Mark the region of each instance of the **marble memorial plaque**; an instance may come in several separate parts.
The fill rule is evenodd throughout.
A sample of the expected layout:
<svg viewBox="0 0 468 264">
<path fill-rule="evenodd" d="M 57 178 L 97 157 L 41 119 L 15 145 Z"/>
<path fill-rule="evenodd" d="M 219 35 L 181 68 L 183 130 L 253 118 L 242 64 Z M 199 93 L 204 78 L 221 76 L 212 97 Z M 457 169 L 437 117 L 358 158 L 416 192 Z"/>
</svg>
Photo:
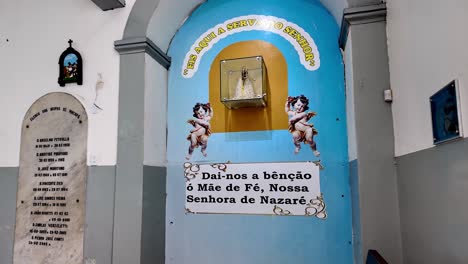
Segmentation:
<svg viewBox="0 0 468 264">
<path fill-rule="evenodd" d="M 64 93 L 51 93 L 39 98 L 30 108 L 23 119 L 22 130 L 18 184 L 14 252 L 14 264 L 83 264 L 83 257 L 84 227 L 87 167 L 86 163 L 88 118 L 84 108 L 80 102 L 71 95 Z"/>
</svg>

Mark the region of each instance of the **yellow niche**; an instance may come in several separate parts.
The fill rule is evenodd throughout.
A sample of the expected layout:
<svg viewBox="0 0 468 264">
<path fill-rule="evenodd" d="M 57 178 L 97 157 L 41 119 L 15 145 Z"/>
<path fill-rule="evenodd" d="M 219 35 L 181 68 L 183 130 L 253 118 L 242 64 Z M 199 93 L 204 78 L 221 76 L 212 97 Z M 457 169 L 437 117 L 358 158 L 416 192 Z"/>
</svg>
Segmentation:
<svg viewBox="0 0 468 264">
<path fill-rule="evenodd" d="M 215 133 L 249 131 L 280 130 L 288 129 L 288 117 L 284 110 L 284 105 L 288 95 L 288 83 L 287 64 L 285 59 L 280 50 L 273 45 L 267 42 L 258 40 L 235 43 L 223 49 L 216 57 L 211 65 L 209 76 L 209 101 L 213 108 L 214 116 L 211 122 L 211 130 Z M 252 57 L 255 56 L 262 56 L 266 65 L 267 73 L 267 107 L 261 108 L 253 108 L 227 109 L 220 101 L 220 61 L 228 59 L 247 57 Z"/>
</svg>

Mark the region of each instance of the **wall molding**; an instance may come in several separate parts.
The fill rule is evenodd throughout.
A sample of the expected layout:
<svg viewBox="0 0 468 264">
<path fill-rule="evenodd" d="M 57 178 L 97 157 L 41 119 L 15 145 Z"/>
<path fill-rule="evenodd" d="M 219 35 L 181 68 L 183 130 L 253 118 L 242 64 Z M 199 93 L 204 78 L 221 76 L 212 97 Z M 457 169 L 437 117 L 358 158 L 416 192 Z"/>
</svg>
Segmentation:
<svg viewBox="0 0 468 264">
<path fill-rule="evenodd" d="M 378 6 L 373 8 L 345 10 L 344 20 L 348 25 L 342 36 L 350 32 L 350 45 L 346 47 L 347 55 L 351 60 L 353 65 L 344 65 L 353 69 L 347 77 L 349 94 L 352 99 L 350 103 L 354 124 L 347 124 L 355 127 L 354 139 L 356 143 L 357 170 L 352 183 L 353 191 L 357 190 L 359 194 L 358 207 L 354 200 L 353 209 L 359 208 L 361 242 L 360 247 L 362 259 L 361 263 L 365 263 L 365 257 L 369 249 L 376 249 L 391 263 L 402 263 L 401 230 L 400 225 L 396 169 L 394 165 L 394 133 L 391 106 L 381 99 L 383 91 L 390 86 L 390 82 L 385 14 L 385 6 Z M 376 191 L 376 186 L 386 186 Z M 344 40 L 342 48 L 346 44 Z"/>
<path fill-rule="evenodd" d="M 145 37 L 134 37 L 130 38 L 125 38 L 121 40 L 114 41 L 114 48 L 121 54 L 127 54 L 140 53 L 144 52 L 151 56 L 154 59 L 161 65 L 165 68 L 169 69 L 171 62 L 171 58 L 164 52 L 153 42 L 149 38 Z"/>
<path fill-rule="evenodd" d="M 385 2 L 382 4 L 374 5 L 370 5 L 358 7 L 348 8 L 344 9 L 343 14 L 340 32 L 339 40 L 339 44 L 340 48 L 344 50 L 345 48 L 349 32 L 350 25 L 355 25 L 373 23 L 384 21 L 386 21 L 387 10 Z"/>
<path fill-rule="evenodd" d="M 144 210 L 142 212 L 142 226 L 141 239 L 142 243 L 141 248 L 141 264 L 165 263 L 166 220 L 166 194 L 167 172 L 167 167 L 163 166 L 155 166 L 143 165 L 143 197 L 142 201 Z"/>
</svg>

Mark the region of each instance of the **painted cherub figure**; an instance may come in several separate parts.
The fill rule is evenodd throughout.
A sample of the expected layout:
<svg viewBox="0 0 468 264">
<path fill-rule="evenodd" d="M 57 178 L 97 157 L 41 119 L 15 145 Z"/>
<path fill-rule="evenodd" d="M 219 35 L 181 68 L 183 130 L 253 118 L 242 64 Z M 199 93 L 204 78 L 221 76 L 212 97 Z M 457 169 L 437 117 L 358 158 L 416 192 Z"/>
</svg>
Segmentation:
<svg viewBox="0 0 468 264">
<path fill-rule="evenodd" d="M 289 130 L 292 134 L 293 140 L 295 147 L 294 153 L 296 154 L 300 151 L 301 147 L 301 142 L 308 144 L 311 148 L 314 155 L 318 157 L 321 153 L 317 149 L 316 143 L 314 140 L 314 136 L 318 134 L 317 130 L 314 128 L 313 124 L 309 124 L 308 121 L 317 114 L 314 112 L 306 112 L 309 108 L 308 106 L 309 102 L 308 98 L 303 95 L 293 97 L 288 97 L 285 106 L 285 111 L 289 117 Z"/>
<path fill-rule="evenodd" d="M 186 121 L 194 127 L 190 132 L 187 138 L 190 143 L 186 158 L 188 161 L 191 157 L 195 148 L 201 146 L 201 152 L 203 156 L 207 156 L 206 150 L 208 141 L 208 138 L 211 134 L 210 125 L 210 121 L 213 116 L 213 110 L 209 103 L 204 104 L 202 103 L 197 103 L 193 108 L 193 118 Z"/>
</svg>

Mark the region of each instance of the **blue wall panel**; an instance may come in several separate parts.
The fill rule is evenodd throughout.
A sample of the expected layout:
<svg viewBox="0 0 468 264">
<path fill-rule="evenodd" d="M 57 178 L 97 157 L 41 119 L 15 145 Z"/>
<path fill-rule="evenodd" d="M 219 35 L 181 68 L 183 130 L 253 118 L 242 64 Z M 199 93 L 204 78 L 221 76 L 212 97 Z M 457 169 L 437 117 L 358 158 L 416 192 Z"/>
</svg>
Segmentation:
<svg viewBox="0 0 468 264">
<path fill-rule="evenodd" d="M 225 263 L 353 263 L 350 193 L 349 188 L 343 63 L 338 45 L 338 28 L 332 16 L 316 1 L 292 0 L 288 1 L 270 0 L 249 1 L 245 0 L 230 1 L 212 0 L 205 3 L 192 14 L 176 35 L 169 50 L 172 61 L 169 77 L 168 106 L 168 136 L 167 223 L 166 256 L 167 263 L 202 263 L 206 264 Z M 186 139 L 190 127 L 185 121 L 191 117 L 193 105 L 198 102 L 207 102 L 209 96 L 208 83 L 210 67 L 217 54 L 226 47 L 234 43 L 247 40 L 262 40 L 273 44 L 283 53 L 288 65 L 288 92 L 290 96 L 305 95 L 310 99 L 310 111 L 315 111 L 318 115 L 311 120 L 320 133 L 315 138 L 321 153 L 320 159 L 325 167 L 320 173 L 322 190 L 327 208 L 328 218 L 324 220 L 311 217 L 294 216 L 216 215 L 185 215 L 185 182 L 183 167 L 189 143 Z M 252 14 L 275 16 L 297 24 L 310 34 L 320 51 L 320 69 L 310 72 L 300 63 L 298 54 L 290 42 L 279 35 L 264 31 L 247 31 L 228 36 L 215 44 L 202 58 L 198 70 L 192 78 L 183 78 L 181 73 L 185 56 L 194 42 L 207 30 L 231 18 Z M 294 155 L 291 134 L 286 130 L 218 133 L 210 135 L 206 158 L 196 149 L 191 161 L 195 163 L 236 162 L 276 162 L 317 160 L 309 147 L 303 145 L 300 154 Z"/>
</svg>

